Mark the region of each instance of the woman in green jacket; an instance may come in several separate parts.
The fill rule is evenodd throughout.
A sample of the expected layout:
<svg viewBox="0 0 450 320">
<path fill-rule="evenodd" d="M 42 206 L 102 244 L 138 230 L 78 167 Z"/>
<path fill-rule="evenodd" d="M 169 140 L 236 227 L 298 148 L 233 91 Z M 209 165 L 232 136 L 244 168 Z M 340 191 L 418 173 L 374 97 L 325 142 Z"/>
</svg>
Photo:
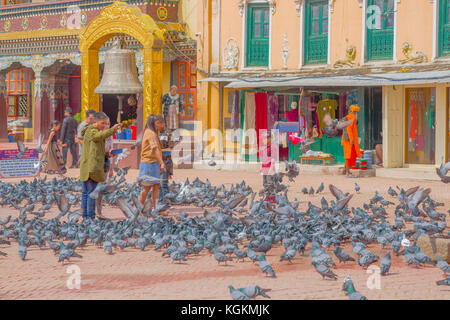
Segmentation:
<svg viewBox="0 0 450 320">
<path fill-rule="evenodd" d="M 94 219 L 95 215 L 95 199 L 91 199 L 89 195 L 96 187 L 98 183 L 105 181 L 105 175 L 104 171 L 105 157 L 110 157 L 110 154 L 105 153 L 105 140 L 121 127 L 121 124 L 117 124 L 111 128 L 106 130 L 107 126 L 108 118 L 106 114 L 102 112 L 97 112 L 93 118 L 93 124 L 85 127 L 82 131 L 83 140 L 81 160 L 80 163 L 80 179 L 82 183 L 82 199 L 83 219 Z"/>
</svg>

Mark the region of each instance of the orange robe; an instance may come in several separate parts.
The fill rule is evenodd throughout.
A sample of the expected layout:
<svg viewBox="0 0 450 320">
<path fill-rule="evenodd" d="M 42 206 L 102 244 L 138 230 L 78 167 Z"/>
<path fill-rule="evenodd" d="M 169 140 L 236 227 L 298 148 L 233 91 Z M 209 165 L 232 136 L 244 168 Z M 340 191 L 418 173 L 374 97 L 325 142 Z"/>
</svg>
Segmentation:
<svg viewBox="0 0 450 320">
<path fill-rule="evenodd" d="M 351 154 L 352 148 L 351 142 L 353 142 L 355 148 L 356 156 L 356 157 L 360 157 L 361 155 L 358 138 L 358 131 L 355 114 L 351 113 L 350 113 L 346 116 L 347 120 L 355 119 L 351 125 L 347 126 L 346 130 L 347 130 L 348 135 L 349 139 L 348 141 L 344 140 L 344 134 L 342 137 L 342 141 L 341 143 L 344 148 L 344 157 L 345 159 L 349 159 L 351 158 Z"/>
</svg>

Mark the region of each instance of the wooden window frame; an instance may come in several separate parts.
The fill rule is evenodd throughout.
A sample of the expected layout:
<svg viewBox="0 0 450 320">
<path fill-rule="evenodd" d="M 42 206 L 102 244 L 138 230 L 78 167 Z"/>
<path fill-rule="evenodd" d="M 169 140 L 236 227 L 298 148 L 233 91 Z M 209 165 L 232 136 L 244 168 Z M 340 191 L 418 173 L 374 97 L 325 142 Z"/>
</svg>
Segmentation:
<svg viewBox="0 0 450 320">
<path fill-rule="evenodd" d="M 438 56 L 441 57 L 450 56 L 450 41 L 448 41 L 447 48 L 445 50 L 445 38 L 446 32 L 450 36 L 450 17 L 448 13 L 450 5 L 450 0 L 439 0 L 438 6 L 438 12 L 439 16 L 438 21 Z"/>
<path fill-rule="evenodd" d="M 395 16 L 395 6 L 396 0 L 383 0 L 383 7 L 381 12 L 382 18 L 382 25 L 380 29 L 373 30 L 368 28 L 366 23 L 366 51 L 367 61 L 393 60 L 395 43 L 394 45 L 395 36 L 394 38 Z M 382 38 L 383 37 L 391 37 L 391 42 L 392 44 L 390 50 L 387 54 L 381 55 L 374 53 L 374 49 L 373 38 L 378 37 Z M 392 27 L 386 27 L 387 19 L 385 16 L 388 13 L 394 15 L 394 19 Z M 368 12 L 367 8 L 370 6 L 376 5 L 376 0 L 367 0 L 366 17 L 367 22 Z M 387 11 L 388 1 L 393 1 L 393 7 L 392 11 Z"/>
<path fill-rule="evenodd" d="M 7 96 L 15 96 L 15 117 L 22 119 L 29 119 L 31 116 L 31 97 L 30 90 L 31 92 L 32 79 L 31 81 L 32 75 L 31 70 L 26 68 L 21 68 L 23 69 L 18 69 L 12 70 L 8 72 L 6 80 L 7 84 Z M 26 117 L 20 116 L 19 118 L 18 107 L 18 96 L 22 95 L 27 95 L 28 109 Z M 11 83 L 14 83 L 14 90 L 11 89 Z M 26 89 L 24 89 L 24 83 L 26 83 Z M 8 114 L 9 112 L 9 105 L 8 103 Z M 26 74 L 26 79 L 24 79 Z"/>
<path fill-rule="evenodd" d="M 265 4 L 256 3 L 254 4 L 248 4 L 246 36 L 247 41 L 246 46 L 246 67 L 269 67 L 270 49 L 270 9 L 269 5 Z M 261 45 L 265 54 L 265 56 L 260 60 L 256 61 L 253 59 L 251 54 L 253 46 L 252 41 L 257 41 L 261 42 Z M 256 38 L 254 37 L 255 25 L 253 14 L 255 9 L 263 9 L 261 12 L 261 16 L 262 20 L 258 23 L 260 26 L 260 37 Z M 266 25 L 268 25 L 269 31 L 268 37 L 264 37 L 264 30 Z M 265 15 L 266 13 L 266 10 L 269 18 L 266 22 Z"/>
<path fill-rule="evenodd" d="M 328 30 L 328 26 L 326 30 L 323 30 L 323 21 L 327 19 L 327 26 L 329 25 L 330 21 L 328 6 L 329 6 L 329 2 L 326 0 L 310 0 L 305 3 L 305 17 L 304 21 L 305 25 L 305 31 L 304 44 L 305 48 L 304 53 L 304 64 L 316 64 L 327 63 L 328 59 L 328 38 L 329 37 Z M 311 58 L 311 52 L 313 51 L 311 43 L 314 39 L 317 43 L 324 42 L 326 48 L 325 52 L 317 59 Z M 312 9 L 313 5 L 320 5 L 319 14 L 319 18 L 313 18 L 312 15 L 313 14 Z M 312 34 L 313 24 L 314 21 L 319 21 L 319 34 Z M 327 8 L 327 15 L 325 19 L 323 16 L 323 8 L 326 4 Z"/>
</svg>

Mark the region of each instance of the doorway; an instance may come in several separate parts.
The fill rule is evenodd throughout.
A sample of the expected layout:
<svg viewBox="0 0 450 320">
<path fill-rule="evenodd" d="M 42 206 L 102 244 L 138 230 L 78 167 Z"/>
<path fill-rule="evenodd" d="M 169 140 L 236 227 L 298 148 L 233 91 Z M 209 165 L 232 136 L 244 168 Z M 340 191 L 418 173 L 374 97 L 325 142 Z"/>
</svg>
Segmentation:
<svg viewBox="0 0 450 320">
<path fill-rule="evenodd" d="M 411 89 L 406 89 L 406 130 L 405 138 L 406 156 L 405 162 L 409 164 L 415 164 L 430 165 L 435 164 L 435 125 L 436 103 L 436 88 L 413 88 Z"/>
</svg>

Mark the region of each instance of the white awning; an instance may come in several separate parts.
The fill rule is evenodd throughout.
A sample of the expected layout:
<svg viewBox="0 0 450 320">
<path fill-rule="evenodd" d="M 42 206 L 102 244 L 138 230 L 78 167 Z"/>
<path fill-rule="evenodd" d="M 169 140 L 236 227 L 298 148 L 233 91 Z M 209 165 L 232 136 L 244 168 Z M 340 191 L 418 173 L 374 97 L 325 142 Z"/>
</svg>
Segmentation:
<svg viewBox="0 0 450 320">
<path fill-rule="evenodd" d="M 211 78 L 207 78 L 197 81 L 200 82 L 227 82 L 238 81 L 239 79 L 240 78 L 232 77 L 234 78 L 226 77 L 209 77 Z"/>
<path fill-rule="evenodd" d="M 262 88 L 285 87 L 315 87 L 319 86 L 336 87 L 350 87 L 373 86 L 399 85 L 418 84 L 422 84 L 443 83 L 450 82 L 450 70 L 444 71 L 435 71 L 419 72 L 397 73 L 371 74 L 359 75 L 333 76 L 294 77 L 252 78 L 242 78 L 225 86 L 225 88 Z"/>
</svg>

